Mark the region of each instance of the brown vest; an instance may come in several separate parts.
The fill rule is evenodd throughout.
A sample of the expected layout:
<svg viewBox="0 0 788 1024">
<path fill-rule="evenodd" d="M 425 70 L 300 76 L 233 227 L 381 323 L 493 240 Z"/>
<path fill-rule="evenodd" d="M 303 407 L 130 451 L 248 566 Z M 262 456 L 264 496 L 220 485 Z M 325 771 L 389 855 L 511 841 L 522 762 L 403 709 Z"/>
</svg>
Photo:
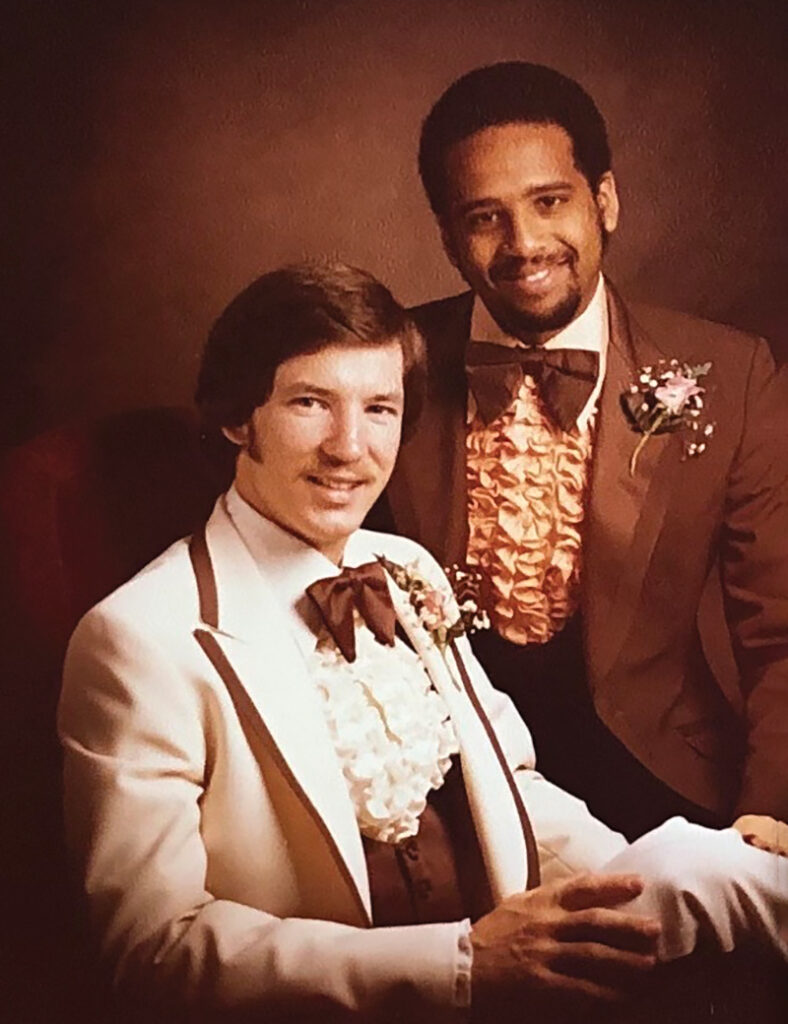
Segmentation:
<svg viewBox="0 0 788 1024">
<path fill-rule="evenodd" d="M 468 917 L 474 921 L 492 908 L 492 898 L 462 779 L 461 767 L 456 760 L 440 789 L 431 791 L 427 806 L 421 816 L 417 835 L 394 844 L 363 838 L 371 896 L 373 924 L 380 927 L 456 921 Z"/>
</svg>

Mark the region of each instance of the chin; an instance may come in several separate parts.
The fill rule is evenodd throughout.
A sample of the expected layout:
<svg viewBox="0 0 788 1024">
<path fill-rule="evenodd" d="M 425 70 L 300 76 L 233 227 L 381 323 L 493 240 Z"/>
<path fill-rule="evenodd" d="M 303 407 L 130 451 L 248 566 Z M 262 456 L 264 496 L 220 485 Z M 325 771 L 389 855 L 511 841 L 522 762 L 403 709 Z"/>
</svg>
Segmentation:
<svg viewBox="0 0 788 1024">
<path fill-rule="evenodd" d="M 340 515 L 324 516 L 310 524 L 309 534 L 316 539 L 312 542 L 317 546 L 339 544 L 343 543 L 360 527 L 364 517 L 357 514 L 344 514 Z"/>
<path fill-rule="evenodd" d="M 540 334 L 559 331 L 568 325 L 575 317 L 580 305 L 581 298 L 579 293 L 572 293 L 547 308 L 541 310 L 522 306 L 510 306 L 502 312 L 503 327 L 515 334 Z"/>
</svg>

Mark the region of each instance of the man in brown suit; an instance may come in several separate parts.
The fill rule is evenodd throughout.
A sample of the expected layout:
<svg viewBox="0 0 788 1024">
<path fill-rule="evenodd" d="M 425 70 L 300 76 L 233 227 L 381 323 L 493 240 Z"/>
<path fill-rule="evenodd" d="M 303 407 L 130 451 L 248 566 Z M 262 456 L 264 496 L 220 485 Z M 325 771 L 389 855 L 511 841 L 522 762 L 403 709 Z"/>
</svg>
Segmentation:
<svg viewBox="0 0 788 1024">
<path fill-rule="evenodd" d="M 619 207 L 604 120 L 580 85 L 547 68 L 518 62 L 477 69 L 450 86 L 424 122 L 420 152 L 421 176 L 448 254 L 472 291 L 418 307 L 413 314 L 429 345 L 430 397 L 415 434 L 403 448 L 387 494 L 390 527 L 423 543 L 445 565 L 468 562 L 481 573 L 493 628 L 477 636 L 476 651 L 496 686 L 510 693 L 533 732 L 541 771 L 586 801 L 594 813 L 632 838 L 675 814 L 720 827 L 745 814 L 788 818 L 788 415 L 785 385 L 763 341 L 722 326 L 664 310 L 625 303 L 600 272 L 606 241 L 617 225 Z M 708 664 L 727 642 L 726 623 L 740 678 L 734 693 L 723 690 Z M 725 614 L 703 638 L 697 622 L 702 595 L 718 579 Z"/>
</svg>

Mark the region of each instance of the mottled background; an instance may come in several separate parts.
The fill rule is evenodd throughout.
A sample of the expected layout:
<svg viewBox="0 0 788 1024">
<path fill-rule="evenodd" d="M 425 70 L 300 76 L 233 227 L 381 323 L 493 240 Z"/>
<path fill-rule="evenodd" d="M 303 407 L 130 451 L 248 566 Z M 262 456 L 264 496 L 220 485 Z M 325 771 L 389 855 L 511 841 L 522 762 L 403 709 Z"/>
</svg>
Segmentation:
<svg viewBox="0 0 788 1024">
<path fill-rule="evenodd" d="M 4 20 L 7 84 L 2 91 L 7 188 L 3 200 L 8 269 L 2 281 L 4 355 L 0 431 L 6 444 L 75 415 L 140 405 L 189 401 L 201 342 L 212 319 L 237 290 L 263 270 L 302 254 L 338 254 L 381 275 L 407 303 L 458 290 L 460 283 L 444 259 L 414 168 L 420 119 L 446 84 L 474 65 L 515 57 L 550 63 L 585 83 L 608 117 L 623 200 L 623 223 L 610 252 L 609 269 L 625 293 L 767 333 L 779 349 L 785 304 L 785 88 L 781 65 L 780 5 L 760 2 L 580 2 L 576 0 L 267 0 L 188 0 L 85 3 L 28 0 L 9 7 Z"/>
</svg>

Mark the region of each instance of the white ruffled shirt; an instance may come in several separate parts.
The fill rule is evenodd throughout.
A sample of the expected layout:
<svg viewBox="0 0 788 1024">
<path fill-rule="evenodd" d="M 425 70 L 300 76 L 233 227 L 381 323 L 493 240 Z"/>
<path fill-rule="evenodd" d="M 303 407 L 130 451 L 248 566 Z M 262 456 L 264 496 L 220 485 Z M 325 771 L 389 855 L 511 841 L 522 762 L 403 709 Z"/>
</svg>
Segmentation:
<svg viewBox="0 0 788 1024">
<path fill-rule="evenodd" d="M 232 487 L 227 496 L 227 510 L 256 561 L 273 575 L 322 704 L 326 721 L 362 834 L 374 840 L 394 843 L 417 834 L 429 792 L 441 786 L 459 747 L 446 704 L 435 690 L 418 655 L 397 637 L 393 648 L 381 645 L 356 613 L 356 660 L 348 664 L 337 648 L 305 590 L 318 579 L 339 575 L 341 569 L 324 555 L 252 509 Z M 352 535 L 345 550 L 344 564 L 352 568 L 368 560 L 368 554 L 355 554 Z"/>
</svg>

